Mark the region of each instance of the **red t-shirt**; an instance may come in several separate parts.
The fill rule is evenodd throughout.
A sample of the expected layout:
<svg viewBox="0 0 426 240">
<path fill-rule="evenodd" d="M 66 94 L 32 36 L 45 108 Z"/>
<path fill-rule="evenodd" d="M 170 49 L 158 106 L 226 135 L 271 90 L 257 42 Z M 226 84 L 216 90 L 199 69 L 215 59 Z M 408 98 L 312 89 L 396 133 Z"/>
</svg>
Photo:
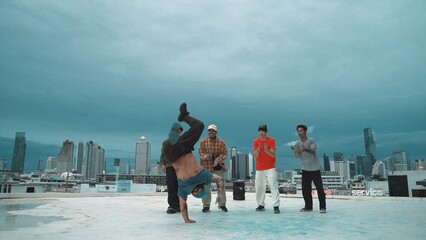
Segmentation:
<svg viewBox="0 0 426 240">
<path fill-rule="evenodd" d="M 276 166 L 276 158 L 269 155 L 264 151 L 264 146 L 266 145 L 267 146 L 269 150 L 276 150 L 275 139 L 268 137 L 267 136 L 265 141 L 263 141 L 259 138 L 255 139 L 253 143 L 253 151 L 256 151 L 260 145 L 260 151 L 258 156 L 256 160 L 256 170 L 266 170 L 277 167 Z"/>
</svg>

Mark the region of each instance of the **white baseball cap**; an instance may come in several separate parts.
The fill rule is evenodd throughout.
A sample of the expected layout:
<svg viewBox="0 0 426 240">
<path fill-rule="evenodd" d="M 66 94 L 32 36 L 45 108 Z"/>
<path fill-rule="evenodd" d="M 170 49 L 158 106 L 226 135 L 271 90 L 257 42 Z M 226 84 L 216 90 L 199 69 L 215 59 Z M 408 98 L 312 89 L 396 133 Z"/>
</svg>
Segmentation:
<svg viewBox="0 0 426 240">
<path fill-rule="evenodd" d="M 216 131 L 217 133 L 217 129 L 216 125 L 212 125 L 214 124 L 208 126 L 208 130 L 212 129 Z"/>
</svg>

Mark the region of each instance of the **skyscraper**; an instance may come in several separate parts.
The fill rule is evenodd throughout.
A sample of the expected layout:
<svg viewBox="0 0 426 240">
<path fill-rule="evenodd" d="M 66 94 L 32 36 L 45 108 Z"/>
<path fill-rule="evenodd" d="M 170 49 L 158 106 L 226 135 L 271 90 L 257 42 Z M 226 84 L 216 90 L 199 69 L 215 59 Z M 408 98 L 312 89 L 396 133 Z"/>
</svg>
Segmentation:
<svg viewBox="0 0 426 240">
<path fill-rule="evenodd" d="M 63 142 L 63 145 L 58 156 L 57 167 L 58 173 L 71 172 L 72 170 L 72 166 L 74 155 L 74 143 L 71 141 L 67 140 Z"/>
<path fill-rule="evenodd" d="M 6 165 L 7 161 L 5 159 L 1 158 L 0 159 L 0 170 L 6 170 Z"/>
<path fill-rule="evenodd" d="M 82 167 L 84 155 L 84 144 L 81 140 L 78 144 L 77 154 L 76 169 L 77 173 L 81 174 L 82 172 Z"/>
<path fill-rule="evenodd" d="M 364 136 L 365 154 L 370 157 L 371 164 L 372 166 L 375 162 L 377 158 L 376 157 L 376 148 L 375 141 L 372 130 L 371 128 L 364 128 Z"/>
<path fill-rule="evenodd" d="M 340 176 L 342 176 L 344 180 L 347 180 L 351 178 L 350 173 L 350 166 L 349 162 L 345 161 L 331 161 L 330 164 L 330 169 L 331 171 L 335 171 L 339 172 Z"/>
<path fill-rule="evenodd" d="M 237 156 L 237 148 L 234 146 L 235 147 L 231 147 L 228 152 L 229 152 L 230 157 L 228 173 L 228 179 L 230 180 L 234 178 L 234 167 L 233 167 L 235 163 Z"/>
<path fill-rule="evenodd" d="M 394 165 L 394 169 L 397 171 L 404 171 L 411 170 L 411 164 L 410 157 L 408 152 L 404 150 L 399 150 L 397 151 L 393 151 L 393 156 L 395 160 Z"/>
<path fill-rule="evenodd" d="M 150 155 L 151 149 L 150 142 L 147 141 L 143 135 L 137 143 L 136 143 L 135 164 L 135 173 L 138 174 L 148 174 L 149 172 Z"/>
<path fill-rule="evenodd" d="M 43 160 L 38 160 L 37 168 L 37 172 L 39 173 L 43 172 L 42 171 Z"/>
<path fill-rule="evenodd" d="M 370 155 L 358 155 L 356 156 L 357 162 L 356 161 L 357 174 L 359 175 L 363 175 L 366 177 L 371 177 L 372 170 L 371 157 Z"/>
<path fill-rule="evenodd" d="M 324 171 L 330 171 L 330 161 L 328 156 L 324 153 L 323 157 L 324 165 Z"/>
<path fill-rule="evenodd" d="M 82 170 L 82 174 L 83 178 L 89 179 L 93 179 L 96 178 L 97 174 L 99 174 L 103 173 L 105 165 L 104 159 L 105 155 L 105 151 L 102 148 L 92 141 L 90 141 L 86 143 L 86 154 L 84 158 L 83 159 Z"/>
<path fill-rule="evenodd" d="M 48 157 L 47 161 L 46 162 L 46 169 L 52 170 L 56 168 L 57 168 L 56 157 Z"/>
<path fill-rule="evenodd" d="M 25 132 L 16 132 L 14 147 L 14 151 L 13 154 L 11 171 L 17 173 L 22 173 L 24 172 L 24 168 L 26 151 L 26 141 Z"/>
</svg>

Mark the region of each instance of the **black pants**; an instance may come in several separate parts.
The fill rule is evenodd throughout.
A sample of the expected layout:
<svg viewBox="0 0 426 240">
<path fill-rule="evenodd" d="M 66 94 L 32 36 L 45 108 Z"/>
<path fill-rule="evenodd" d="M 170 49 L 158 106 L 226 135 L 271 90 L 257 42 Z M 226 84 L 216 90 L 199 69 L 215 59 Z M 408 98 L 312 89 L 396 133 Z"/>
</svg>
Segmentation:
<svg viewBox="0 0 426 240">
<path fill-rule="evenodd" d="M 321 177 L 321 173 L 318 169 L 318 171 L 306 171 L 302 170 L 302 188 L 303 196 L 305 203 L 305 208 L 310 209 L 314 208 L 313 207 L 312 196 L 312 181 L 314 182 L 317 192 L 321 210 L 323 208 L 326 209 L 326 200 Z"/>
<path fill-rule="evenodd" d="M 175 170 L 173 167 L 167 167 L 166 170 L 166 179 L 168 194 L 168 201 L 169 207 L 171 207 L 178 210 L 180 209 L 178 196 L 177 194 L 178 190 L 178 186 L 177 177 Z"/>
</svg>

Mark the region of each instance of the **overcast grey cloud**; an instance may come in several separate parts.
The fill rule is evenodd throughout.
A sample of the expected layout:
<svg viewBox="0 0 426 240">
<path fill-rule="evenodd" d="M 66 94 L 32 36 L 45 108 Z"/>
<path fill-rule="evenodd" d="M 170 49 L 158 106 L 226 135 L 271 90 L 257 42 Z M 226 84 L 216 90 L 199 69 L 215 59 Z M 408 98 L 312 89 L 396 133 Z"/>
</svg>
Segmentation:
<svg viewBox="0 0 426 240">
<path fill-rule="evenodd" d="M 376 136 L 379 159 L 391 155 L 393 150 L 407 149 L 413 158 L 426 158 L 426 21 L 426 3 L 422 1 L 270 1 L 178 1 L 167 3 L 156 1 L 0 1 L 0 137 L 13 141 L 15 131 L 26 131 L 28 140 L 47 147 L 44 159 L 59 152 L 50 152 L 53 145 L 59 146 L 67 139 L 86 142 L 92 140 L 105 148 L 107 160 L 116 157 L 126 159 L 134 155 L 135 142 L 143 135 L 152 142 L 152 161 L 158 160 L 161 143 L 166 136 L 171 123 L 175 121 L 179 104 L 184 101 L 188 103 L 190 112 L 208 123 L 218 124 L 219 134 L 229 146 L 236 146 L 241 152 L 250 152 L 252 141 L 257 135 L 257 126 L 261 123 L 268 123 L 269 134 L 277 139 L 278 160 L 283 168 L 293 168 L 300 163 L 291 156 L 287 143 L 296 140 L 295 126 L 301 122 L 316 128 L 310 135 L 318 140 L 320 153 L 344 152 L 345 156 L 364 153 L 362 128 L 372 127 Z M 1 144 L 0 156 L 11 160 L 10 144 Z M 36 161 L 38 157 L 27 151 L 27 161 Z"/>
</svg>

